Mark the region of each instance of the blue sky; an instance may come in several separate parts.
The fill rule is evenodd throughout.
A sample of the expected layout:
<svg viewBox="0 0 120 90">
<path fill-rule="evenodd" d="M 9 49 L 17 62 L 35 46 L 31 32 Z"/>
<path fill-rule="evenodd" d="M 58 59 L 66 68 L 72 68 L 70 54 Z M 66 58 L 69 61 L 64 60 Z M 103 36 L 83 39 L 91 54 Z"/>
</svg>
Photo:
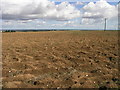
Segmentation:
<svg viewBox="0 0 120 90">
<path fill-rule="evenodd" d="M 118 2 L 120 0 L 84 0 L 84 3 L 83 0 L 46 0 L 42 1 L 38 0 L 25 0 L 27 1 L 22 0 L 18 2 L 17 0 L 4 0 L 6 1 L 2 1 L 2 13 L 1 13 L 3 18 L 0 21 L 2 21 L 2 29 L 88 29 L 92 30 L 93 29 L 97 29 L 101 30 L 104 29 L 104 19 L 107 18 L 107 29 L 113 29 L 117 30 L 118 26 L 118 6 L 117 8 Z M 92 1 L 97 1 L 95 2 L 90 2 Z"/>
<path fill-rule="evenodd" d="M 52 1 L 56 1 L 54 2 L 58 1 L 62 1 L 60 2 L 67 1 L 72 2 L 70 1 L 74 2 L 78 1 L 85 2 L 95 2 L 100 0 L 49 0 Z M 119 2 L 119 0 L 107 0 L 105 1 L 112 2 Z"/>
</svg>

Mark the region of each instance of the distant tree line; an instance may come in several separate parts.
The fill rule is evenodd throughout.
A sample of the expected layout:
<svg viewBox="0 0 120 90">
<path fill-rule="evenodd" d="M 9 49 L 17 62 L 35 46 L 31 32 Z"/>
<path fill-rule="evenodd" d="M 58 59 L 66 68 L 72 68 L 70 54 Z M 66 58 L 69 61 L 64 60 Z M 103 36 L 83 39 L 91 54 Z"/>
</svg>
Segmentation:
<svg viewBox="0 0 120 90">
<path fill-rule="evenodd" d="M 2 31 L 5 32 L 17 32 L 14 30 L 4 30 L 6 31 Z"/>
</svg>

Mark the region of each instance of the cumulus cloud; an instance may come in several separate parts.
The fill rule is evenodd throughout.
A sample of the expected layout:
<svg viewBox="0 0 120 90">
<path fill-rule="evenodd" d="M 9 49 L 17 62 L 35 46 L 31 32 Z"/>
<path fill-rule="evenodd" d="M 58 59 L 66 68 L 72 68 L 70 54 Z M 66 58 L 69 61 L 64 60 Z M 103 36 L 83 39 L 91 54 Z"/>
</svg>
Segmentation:
<svg viewBox="0 0 120 90">
<path fill-rule="evenodd" d="M 78 1 L 77 0 L 76 5 L 84 5 L 84 2 Z"/>
<path fill-rule="evenodd" d="M 62 20 L 67 20 L 79 17 L 80 15 L 80 11 L 78 10 L 72 5 L 67 2 L 63 2 L 60 4 L 56 5 L 55 3 L 48 0 L 2 0 L 1 4 L 2 6 L 2 13 L 3 17 L 1 17 L 5 20 L 27 20 L 38 19 L 42 18 L 47 19 Z"/>
<path fill-rule="evenodd" d="M 109 19 L 117 17 L 118 13 L 118 11 L 117 6 L 113 5 L 110 5 L 107 1 L 103 0 L 99 0 L 101 1 L 97 1 L 96 3 L 91 2 L 84 6 L 83 9 L 84 11 L 83 16 L 84 20 L 86 17 L 87 19 L 85 20 L 92 19 L 91 21 L 97 20 L 105 18 L 108 18 Z"/>
<path fill-rule="evenodd" d="M 96 21 L 93 19 L 83 18 L 81 22 L 83 23 L 81 24 L 92 24 Z"/>
</svg>

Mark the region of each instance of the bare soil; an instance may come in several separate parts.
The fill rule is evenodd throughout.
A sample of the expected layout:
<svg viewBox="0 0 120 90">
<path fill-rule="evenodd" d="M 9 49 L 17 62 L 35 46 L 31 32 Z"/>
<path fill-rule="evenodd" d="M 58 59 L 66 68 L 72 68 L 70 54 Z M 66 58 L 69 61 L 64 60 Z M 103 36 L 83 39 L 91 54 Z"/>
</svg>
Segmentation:
<svg viewBox="0 0 120 90">
<path fill-rule="evenodd" d="M 47 31 L 45 32 L 19 32 L 7 33 L 3 33 L 2 47 L 2 51 L 3 71 L 2 70 L 3 78 L 3 87 L 6 88 L 117 88 L 120 84 L 120 80 L 118 77 L 118 57 L 119 59 L 118 50 L 118 31 Z"/>
</svg>

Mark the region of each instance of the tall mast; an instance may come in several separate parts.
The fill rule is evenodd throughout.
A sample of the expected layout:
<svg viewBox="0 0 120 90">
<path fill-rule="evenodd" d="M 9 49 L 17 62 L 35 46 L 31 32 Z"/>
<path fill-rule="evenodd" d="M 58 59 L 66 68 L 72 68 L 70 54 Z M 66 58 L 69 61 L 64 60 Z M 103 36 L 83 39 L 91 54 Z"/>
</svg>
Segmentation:
<svg viewBox="0 0 120 90">
<path fill-rule="evenodd" d="M 106 30 L 106 25 L 107 27 L 106 23 L 107 25 L 107 18 L 105 18 L 105 20 L 104 31 Z"/>
</svg>

